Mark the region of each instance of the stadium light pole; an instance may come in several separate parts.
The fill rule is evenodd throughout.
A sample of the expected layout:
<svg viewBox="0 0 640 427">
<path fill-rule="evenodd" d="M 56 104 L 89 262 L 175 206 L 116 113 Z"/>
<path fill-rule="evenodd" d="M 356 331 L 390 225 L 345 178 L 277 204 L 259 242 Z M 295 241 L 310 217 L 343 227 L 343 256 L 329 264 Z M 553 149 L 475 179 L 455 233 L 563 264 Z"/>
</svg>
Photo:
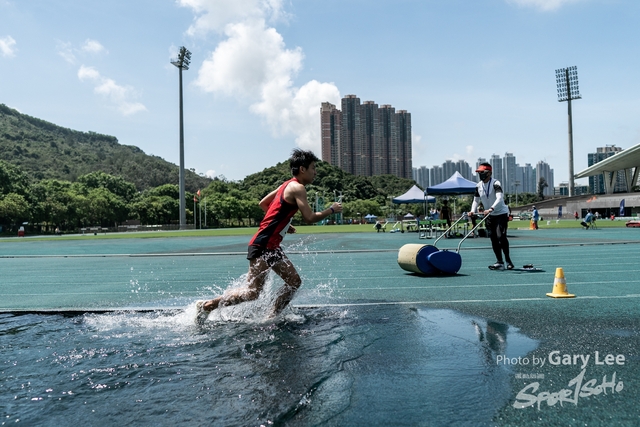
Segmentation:
<svg viewBox="0 0 640 427">
<path fill-rule="evenodd" d="M 572 114 L 571 101 L 575 99 L 582 99 L 579 92 L 577 66 L 556 69 L 556 76 L 558 97 L 558 101 L 561 102 L 568 101 L 568 133 L 569 155 L 569 196 L 575 196 L 574 166 L 573 155 L 573 143 L 572 120 Z"/>
<path fill-rule="evenodd" d="M 180 137 L 180 164 L 179 175 L 180 219 L 180 229 L 186 229 L 186 212 L 185 189 L 184 162 L 184 133 L 183 110 L 182 70 L 189 70 L 191 54 L 183 45 L 179 51 L 177 60 L 170 62 L 179 69 L 179 115 Z"/>
</svg>

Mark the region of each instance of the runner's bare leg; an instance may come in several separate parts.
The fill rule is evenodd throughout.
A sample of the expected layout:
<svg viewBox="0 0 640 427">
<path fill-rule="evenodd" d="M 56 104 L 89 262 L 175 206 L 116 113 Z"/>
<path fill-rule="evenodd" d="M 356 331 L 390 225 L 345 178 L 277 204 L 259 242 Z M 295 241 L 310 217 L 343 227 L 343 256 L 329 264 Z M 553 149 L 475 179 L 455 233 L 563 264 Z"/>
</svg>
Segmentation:
<svg viewBox="0 0 640 427">
<path fill-rule="evenodd" d="M 282 288 L 278 292 L 278 296 L 274 304 L 274 307 L 270 317 L 273 317 L 279 314 L 290 302 L 298 289 L 301 285 L 302 281 L 294 266 L 288 258 L 284 256 L 283 260 L 279 262 L 272 267 L 273 271 L 283 279 L 285 283 Z"/>
<path fill-rule="evenodd" d="M 225 291 L 223 295 L 206 302 L 203 306 L 204 311 L 211 311 L 221 306 L 226 306 L 239 304 L 243 302 L 256 300 L 264 288 L 264 284 L 269 271 L 269 267 L 265 261 L 261 258 L 255 258 L 250 260 L 249 271 L 247 275 L 247 285 L 243 287 Z"/>
</svg>

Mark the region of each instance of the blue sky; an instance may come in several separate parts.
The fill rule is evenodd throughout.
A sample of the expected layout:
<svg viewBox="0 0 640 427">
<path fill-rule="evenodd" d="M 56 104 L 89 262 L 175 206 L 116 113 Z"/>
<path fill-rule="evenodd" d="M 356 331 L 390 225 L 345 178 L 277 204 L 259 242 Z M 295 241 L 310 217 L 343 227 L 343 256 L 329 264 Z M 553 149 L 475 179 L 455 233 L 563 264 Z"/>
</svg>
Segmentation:
<svg viewBox="0 0 640 427">
<path fill-rule="evenodd" d="M 184 44 L 192 53 L 191 69 L 184 72 L 185 122 L 185 166 L 203 174 L 237 180 L 286 159 L 295 145 L 320 153 L 319 107 L 324 100 L 339 105 L 340 97 L 351 94 L 411 112 L 413 127 L 413 167 L 438 165 L 448 159 L 463 159 L 474 165 L 477 158 L 512 152 L 521 165 L 545 160 L 555 171 L 555 184 L 568 181 L 567 128 L 567 104 L 557 102 L 555 69 L 577 65 L 582 99 L 573 102 L 575 173 L 587 167 L 587 154 L 597 147 L 614 144 L 626 149 L 640 142 L 640 57 L 638 53 L 640 2 L 627 0 L 123 0 L 0 0 L 0 102 L 27 114 L 73 129 L 115 135 L 122 144 L 133 145 L 178 165 L 178 71 L 170 62 Z"/>
</svg>

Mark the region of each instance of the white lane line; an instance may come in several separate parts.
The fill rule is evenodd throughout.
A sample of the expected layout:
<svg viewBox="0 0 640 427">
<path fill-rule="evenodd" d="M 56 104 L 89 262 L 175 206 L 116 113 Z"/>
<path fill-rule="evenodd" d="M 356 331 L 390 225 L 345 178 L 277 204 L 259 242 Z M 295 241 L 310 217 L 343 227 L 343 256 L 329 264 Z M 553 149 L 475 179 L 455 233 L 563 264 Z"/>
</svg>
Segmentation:
<svg viewBox="0 0 640 427">
<path fill-rule="evenodd" d="M 412 289 L 429 289 L 437 287 L 440 291 L 444 288 L 472 288 L 495 287 L 513 287 L 536 286 L 553 286 L 553 280 L 549 283 L 522 283 L 500 284 L 489 284 L 463 285 L 447 284 L 442 282 L 434 283 L 433 286 L 408 286 L 386 287 L 372 287 L 342 288 L 332 289 L 337 291 L 350 290 L 380 290 L 387 289 L 391 290 Z M 608 280 L 604 281 L 587 282 L 581 281 L 572 281 L 567 284 L 569 285 L 597 285 L 634 283 L 638 283 L 638 280 L 622 281 L 615 281 Z M 308 281 L 322 282 L 326 280 L 357 280 L 354 278 L 330 278 L 323 279 L 302 279 Z"/>
<path fill-rule="evenodd" d="M 534 297 L 532 298 L 520 298 L 498 299 L 481 299 L 459 300 L 448 300 L 408 301 L 386 302 L 354 303 L 338 303 L 316 304 L 295 304 L 295 308 L 312 308 L 335 307 L 364 306 L 400 305 L 407 305 L 424 304 L 422 305 L 449 303 L 474 303 L 497 302 L 509 302 L 532 301 L 549 301 L 554 300 L 554 298 L 546 297 Z M 626 294 L 628 295 L 606 296 L 577 296 L 571 299 L 569 300 L 592 299 L 613 299 L 636 298 L 640 298 L 640 294 Z"/>
</svg>

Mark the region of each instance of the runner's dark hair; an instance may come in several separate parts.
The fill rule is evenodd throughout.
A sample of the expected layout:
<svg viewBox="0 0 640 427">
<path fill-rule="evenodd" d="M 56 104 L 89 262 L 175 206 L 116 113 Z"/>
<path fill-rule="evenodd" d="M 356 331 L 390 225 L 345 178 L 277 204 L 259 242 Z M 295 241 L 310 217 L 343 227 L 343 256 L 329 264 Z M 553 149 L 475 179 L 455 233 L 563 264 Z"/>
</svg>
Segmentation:
<svg viewBox="0 0 640 427">
<path fill-rule="evenodd" d="M 312 151 L 306 151 L 299 149 L 294 149 L 289 160 L 291 171 L 293 176 L 297 176 L 300 171 L 300 167 L 308 168 L 312 162 L 319 162 L 319 160 Z"/>
</svg>

